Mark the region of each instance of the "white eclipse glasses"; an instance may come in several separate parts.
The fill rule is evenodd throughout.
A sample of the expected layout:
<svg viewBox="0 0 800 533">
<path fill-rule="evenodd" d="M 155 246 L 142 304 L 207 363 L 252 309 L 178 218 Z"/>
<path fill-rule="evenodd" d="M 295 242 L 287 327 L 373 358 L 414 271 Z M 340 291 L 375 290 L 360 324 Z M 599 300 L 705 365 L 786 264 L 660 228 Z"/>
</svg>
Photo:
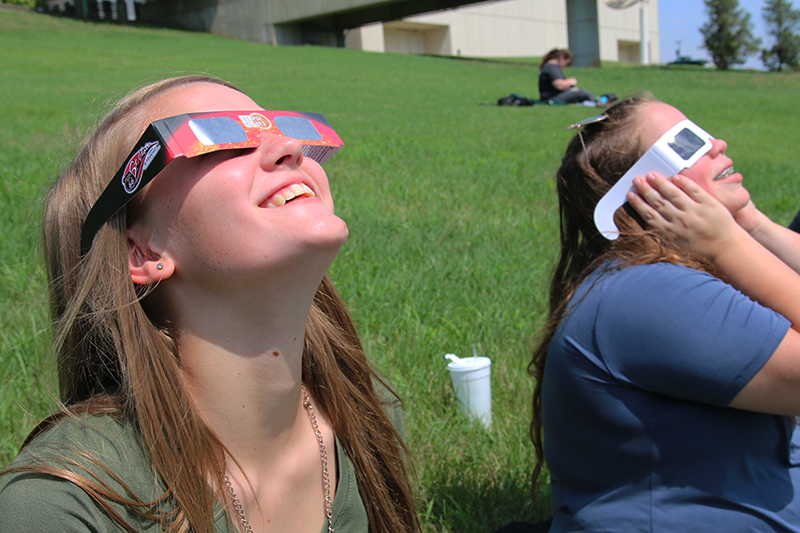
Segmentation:
<svg viewBox="0 0 800 533">
<path fill-rule="evenodd" d="M 644 176 L 651 172 L 656 172 L 668 178 L 693 165 L 712 148 L 712 136 L 688 119 L 680 122 L 667 131 L 617 182 L 600 200 L 594 211 L 594 222 L 601 235 L 610 240 L 615 240 L 619 235 L 619 230 L 614 222 L 614 215 L 618 208 L 627 202 L 627 192 L 634 190 L 633 181 L 637 176 Z"/>
<path fill-rule="evenodd" d="M 338 151 L 344 144 L 322 114 L 286 111 L 249 110 L 245 111 L 224 111 L 183 114 L 151 122 L 124 162 L 90 210 L 82 226 L 80 246 L 82 257 L 90 250 L 95 236 L 102 226 L 124 206 L 177 157 L 190 158 L 217 151 L 258 147 L 263 132 L 296 139 L 300 142 L 304 156 L 316 160 L 320 165 Z"/>
</svg>

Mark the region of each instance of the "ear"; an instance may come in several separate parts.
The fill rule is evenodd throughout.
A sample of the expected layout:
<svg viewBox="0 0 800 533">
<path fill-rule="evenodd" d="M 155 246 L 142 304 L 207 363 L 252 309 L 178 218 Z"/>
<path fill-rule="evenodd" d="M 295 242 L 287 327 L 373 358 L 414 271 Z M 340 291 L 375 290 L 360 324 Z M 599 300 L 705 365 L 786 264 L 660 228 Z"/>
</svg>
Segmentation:
<svg viewBox="0 0 800 533">
<path fill-rule="evenodd" d="M 129 228 L 126 233 L 128 240 L 128 259 L 132 282 L 139 285 L 147 285 L 161 281 L 170 277 L 174 272 L 174 264 L 167 254 L 162 254 L 152 250 L 148 242 L 145 241 L 140 233 Z"/>
</svg>

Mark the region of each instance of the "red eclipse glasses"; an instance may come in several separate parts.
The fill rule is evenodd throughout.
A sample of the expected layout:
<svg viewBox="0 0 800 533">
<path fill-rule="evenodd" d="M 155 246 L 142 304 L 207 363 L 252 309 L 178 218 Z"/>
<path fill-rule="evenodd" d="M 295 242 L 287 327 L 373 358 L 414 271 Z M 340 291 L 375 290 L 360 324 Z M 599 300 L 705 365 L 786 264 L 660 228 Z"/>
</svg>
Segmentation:
<svg viewBox="0 0 800 533">
<path fill-rule="evenodd" d="M 83 224 L 81 234 L 81 256 L 85 255 L 90 249 L 94 238 L 99 229 L 177 157 L 189 158 L 215 151 L 256 147 L 260 144 L 262 132 L 295 138 L 300 142 L 304 156 L 312 159 L 321 164 L 338 151 L 344 144 L 322 114 L 285 111 L 225 111 L 183 114 L 155 121 L 148 126 L 123 164 L 92 207 Z"/>
</svg>

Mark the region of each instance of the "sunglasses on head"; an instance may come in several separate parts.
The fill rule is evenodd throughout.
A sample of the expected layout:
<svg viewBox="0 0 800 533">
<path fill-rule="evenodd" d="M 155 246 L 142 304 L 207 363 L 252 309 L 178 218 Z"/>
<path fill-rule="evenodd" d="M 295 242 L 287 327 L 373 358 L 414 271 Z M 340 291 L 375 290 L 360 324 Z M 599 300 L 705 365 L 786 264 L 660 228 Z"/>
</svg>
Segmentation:
<svg viewBox="0 0 800 533">
<path fill-rule="evenodd" d="M 83 224 L 81 234 L 81 256 L 85 255 L 91 248 L 94 237 L 103 225 L 122 208 L 177 157 L 189 158 L 217 151 L 258 147 L 263 132 L 297 139 L 301 144 L 303 155 L 322 164 L 344 144 L 322 114 L 281 111 L 226 111 L 183 114 L 155 121 L 148 126 L 123 164 L 92 207 Z"/>
<path fill-rule="evenodd" d="M 689 120 L 683 120 L 666 132 L 620 179 L 600 200 L 594 212 L 594 222 L 601 234 L 609 240 L 615 240 L 619 235 L 619 231 L 614 222 L 614 214 L 627 200 L 627 193 L 633 189 L 633 180 L 638 176 L 644 176 L 651 172 L 656 172 L 668 178 L 693 165 L 712 148 L 711 140 L 715 138 Z"/>
</svg>

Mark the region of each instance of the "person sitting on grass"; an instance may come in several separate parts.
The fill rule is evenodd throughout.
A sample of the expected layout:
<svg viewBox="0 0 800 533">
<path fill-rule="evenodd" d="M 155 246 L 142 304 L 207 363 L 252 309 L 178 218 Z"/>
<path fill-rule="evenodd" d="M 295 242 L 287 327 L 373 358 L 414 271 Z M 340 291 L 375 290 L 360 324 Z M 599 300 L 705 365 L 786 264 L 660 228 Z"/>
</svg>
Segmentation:
<svg viewBox="0 0 800 533">
<path fill-rule="evenodd" d="M 544 56 L 540 65 L 539 85 L 540 99 L 544 101 L 550 101 L 567 104 L 586 102 L 599 102 L 595 95 L 589 91 L 577 87 L 577 81 L 575 77 L 566 78 L 562 69 L 572 64 L 573 56 L 569 49 L 553 49 Z"/>
<path fill-rule="evenodd" d="M 328 178 L 316 159 L 325 146 L 305 146 L 307 141 L 336 135 L 321 115 L 266 111 L 233 85 L 204 75 L 167 79 L 130 93 L 101 121 L 47 195 L 44 217 L 44 240 L 63 408 L 36 427 L 0 480 L 0 532 L 174 531 L 217 532 L 419 532 L 412 489 L 403 460 L 406 454 L 399 401 L 369 363 L 344 303 L 326 272 L 348 235 L 347 225 L 335 215 Z M 206 152 L 196 157 L 178 157 L 193 150 Z"/>
<path fill-rule="evenodd" d="M 537 457 L 534 485 L 546 459 L 551 478 L 553 517 L 551 532 L 722 531 L 728 533 L 760 531 L 800 532 L 800 440 L 793 417 L 800 413 L 800 277 L 792 268 L 798 252 L 781 246 L 783 235 L 755 209 L 722 139 L 712 138 L 672 106 L 647 98 L 630 98 L 610 107 L 603 115 L 584 122 L 568 146 L 557 176 L 560 217 L 561 254 L 551 283 L 549 318 L 529 369 L 536 378 L 531 433 Z M 729 223 L 719 228 L 707 223 L 686 237 L 671 237 L 654 212 L 673 195 L 663 178 L 636 179 L 643 197 L 629 191 L 630 170 L 664 144 L 691 161 L 674 181 L 704 206 L 725 212 Z M 622 198 L 632 202 L 615 211 L 612 232 L 607 232 L 595 210 L 619 180 L 624 184 Z M 667 209 L 662 217 L 680 227 Z M 736 235 L 736 240 L 718 238 L 718 233 Z"/>
</svg>

